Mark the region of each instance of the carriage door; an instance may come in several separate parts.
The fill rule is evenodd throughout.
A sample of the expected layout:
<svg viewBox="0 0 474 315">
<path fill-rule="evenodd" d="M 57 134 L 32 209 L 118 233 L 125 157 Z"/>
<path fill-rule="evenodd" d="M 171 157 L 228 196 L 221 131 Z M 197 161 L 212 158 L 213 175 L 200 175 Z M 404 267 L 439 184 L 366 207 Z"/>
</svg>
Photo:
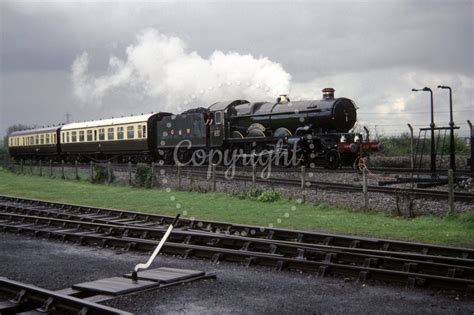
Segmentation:
<svg viewBox="0 0 474 315">
<path fill-rule="evenodd" d="M 224 139 L 225 134 L 224 133 L 224 113 L 223 111 L 219 111 L 214 113 L 214 122 L 211 124 L 210 129 L 210 146 L 213 147 L 218 147 L 222 146 Z"/>
</svg>

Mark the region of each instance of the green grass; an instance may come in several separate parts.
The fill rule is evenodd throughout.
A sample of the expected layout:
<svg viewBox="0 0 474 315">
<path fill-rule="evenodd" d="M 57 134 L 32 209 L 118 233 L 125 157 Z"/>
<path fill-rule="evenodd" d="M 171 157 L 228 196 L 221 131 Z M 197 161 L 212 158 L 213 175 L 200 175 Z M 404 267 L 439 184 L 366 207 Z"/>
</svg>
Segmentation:
<svg viewBox="0 0 474 315">
<path fill-rule="evenodd" d="M 111 185 L 96 185 L 81 181 L 53 179 L 38 176 L 16 175 L 0 168 L 0 194 L 102 207 L 107 207 L 170 215 L 186 212 L 186 217 L 256 225 L 268 227 L 270 223 L 277 227 L 362 235 L 377 237 L 451 245 L 474 246 L 474 209 L 466 214 L 444 218 L 434 217 L 421 217 L 410 219 L 387 216 L 376 212 L 365 213 L 355 212 L 345 209 L 338 209 L 324 205 L 300 204 L 294 201 L 282 200 L 271 202 L 264 202 L 246 199 L 244 200 L 221 193 L 207 193 L 168 191 L 157 189 L 142 189 Z"/>
</svg>

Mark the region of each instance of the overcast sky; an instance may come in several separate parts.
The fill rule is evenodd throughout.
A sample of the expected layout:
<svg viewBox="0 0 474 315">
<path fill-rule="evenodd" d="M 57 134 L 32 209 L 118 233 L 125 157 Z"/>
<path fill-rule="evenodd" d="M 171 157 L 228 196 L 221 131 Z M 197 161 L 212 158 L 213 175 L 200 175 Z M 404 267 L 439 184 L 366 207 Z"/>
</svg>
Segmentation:
<svg viewBox="0 0 474 315">
<path fill-rule="evenodd" d="M 195 106 L 209 105 L 216 101 L 243 97 L 251 101 L 274 100 L 278 93 L 289 93 L 292 99 L 321 98 L 321 88 L 330 87 L 336 88 L 336 95 L 353 99 L 358 106 L 360 123 L 388 136 L 407 130 L 406 122 L 419 127 L 429 125 L 429 94 L 423 92 L 413 93 L 410 89 L 430 86 L 434 91 L 436 124 L 448 126 L 448 92 L 435 88 L 439 83 L 452 86 L 456 122 L 466 135 L 467 119 L 474 120 L 473 81 L 474 1 L 331 1 L 269 1 L 159 2 L 115 1 L 91 2 L 1 1 L 0 135 L 9 126 L 16 123 L 46 125 L 64 122 L 68 113 L 77 121 L 163 110 L 177 112 Z"/>
</svg>

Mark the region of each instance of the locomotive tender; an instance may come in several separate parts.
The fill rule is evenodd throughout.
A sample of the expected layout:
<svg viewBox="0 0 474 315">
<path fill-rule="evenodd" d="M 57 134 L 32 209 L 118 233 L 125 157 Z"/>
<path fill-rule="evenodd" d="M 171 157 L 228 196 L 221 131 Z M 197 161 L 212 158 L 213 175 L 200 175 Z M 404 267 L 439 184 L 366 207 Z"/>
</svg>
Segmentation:
<svg viewBox="0 0 474 315">
<path fill-rule="evenodd" d="M 10 155 L 15 159 L 85 161 L 89 160 L 102 161 L 114 160 L 119 162 L 129 160 L 140 162 L 162 161 L 166 163 L 174 163 L 189 159 L 197 149 L 205 152 L 235 150 L 245 154 L 258 154 L 262 152 L 285 152 L 296 156 L 299 164 L 311 166 L 320 165 L 333 169 L 343 166 L 355 166 L 360 158 L 380 149 L 380 145 L 376 142 L 363 141 L 363 135 L 349 132 L 354 126 L 357 120 L 357 108 L 352 100 L 345 98 L 334 98 L 334 89 L 326 88 L 323 92 L 323 98 L 319 100 L 291 102 L 286 95 L 280 96 L 276 102 L 249 102 L 245 100 L 213 103 L 209 108 L 196 108 L 177 115 L 169 113 L 160 113 L 68 124 L 57 127 L 20 131 L 10 134 L 8 141 Z"/>
</svg>

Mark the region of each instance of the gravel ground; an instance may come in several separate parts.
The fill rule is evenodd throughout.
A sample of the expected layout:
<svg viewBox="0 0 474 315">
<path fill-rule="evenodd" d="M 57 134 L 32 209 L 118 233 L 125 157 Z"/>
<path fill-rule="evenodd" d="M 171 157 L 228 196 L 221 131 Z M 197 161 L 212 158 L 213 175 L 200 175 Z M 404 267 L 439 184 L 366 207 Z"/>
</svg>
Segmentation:
<svg viewBox="0 0 474 315">
<path fill-rule="evenodd" d="M 302 274 L 295 272 L 277 272 L 267 268 L 259 267 L 246 268 L 236 264 L 226 263 L 212 264 L 208 261 L 163 256 L 159 256 L 153 267 L 166 266 L 170 267 L 202 270 L 217 273 L 217 280 L 206 280 L 117 298 L 107 304 L 115 307 L 140 314 L 238 314 L 242 313 L 253 314 L 348 314 L 372 313 L 395 314 L 474 314 L 474 298 L 470 296 L 459 296 L 452 292 L 439 292 L 423 289 L 408 289 L 397 286 L 372 283 L 364 285 L 351 279 L 331 278 L 321 278 L 308 274 Z M 144 253 L 129 252 L 78 246 L 8 234 L 2 234 L 0 238 L 0 250 L 1 256 L 0 275 L 15 280 L 29 283 L 49 289 L 62 289 L 77 283 L 116 276 L 129 272 L 136 263 L 145 261 L 147 257 Z"/>
<path fill-rule="evenodd" d="M 409 197 L 403 194 L 395 195 L 391 195 L 369 192 L 369 209 L 392 215 L 416 216 L 425 215 L 430 215 L 441 216 L 446 215 L 449 209 L 447 201 L 443 201 L 420 199 L 414 199 L 410 201 Z M 264 189 L 274 189 L 280 192 L 286 197 L 292 199 L 299 199 L 307 203 L 331 205 L 339 207 L 348 208 L 354 211 L 365 211 L 364 198 L 362 193 L 347 193 L 324 190 L 318 190 L 311 187 L 308 181 L 306 187 L 303 191 L 300 187 L 277 185 L 257 184 L 255 188 Z M 339 173 L 315 172 L 307 171 L 307 179 L 313 181 L 330 182 L 352 184 L 360 184 L 362 177 L 358 174 L 353 172 L 349 173 Z M 181 189 L 204 192 L 212 190 L 212 181 L 201 177 L 196 177 L 190 178 L 183 169 L 182 176 Z M 218 191 L 232 194 L 252 189 L 252 182 L 218 179 L 216 187 Z M 162 188 L 168 188 L 175 189 L 179 186 L 176 173 L 172 173 L 169 169 L 165 169 L 165 174 L 160 176 L 158 181 Z M 454 207 L 456 213 L 464 213 L 474 209 L 473 203 L 455 202 Z M 284 173 L 280 172 L 278 173 L 272 173 L 272 178 L 299 178 L 300 174 L 294 172 Z M 369 185 L 377 185 L 377 179 L 372 176 L 369 180 Z M 238 172 L 237 175 L 251 175 L 250 173 Z"/>
</svg>

